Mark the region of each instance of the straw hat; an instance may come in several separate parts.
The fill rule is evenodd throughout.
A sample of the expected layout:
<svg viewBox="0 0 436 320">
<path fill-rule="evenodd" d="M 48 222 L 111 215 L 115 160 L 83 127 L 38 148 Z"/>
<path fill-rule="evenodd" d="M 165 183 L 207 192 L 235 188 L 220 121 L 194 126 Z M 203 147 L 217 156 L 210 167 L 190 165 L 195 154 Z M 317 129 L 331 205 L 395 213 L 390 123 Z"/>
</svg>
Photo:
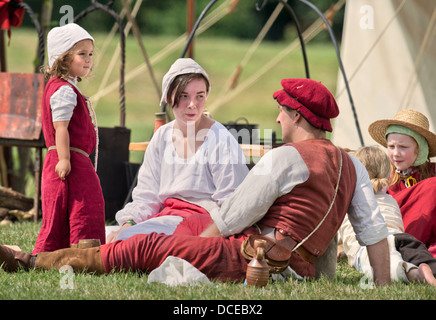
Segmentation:
<svg viewBox="0 0 436 320">
<path fill-rule="evenodd" d="M 426 116 L 419 112 L 411 109 L 408 109 L 400 111 L 395 115 L 393 119 L 389 119 L 379 120 L 374 122 L 370 125 L 368 129 L 369 133 L 374 140 L 385 147 L 387 147 L 386 139 L 385 135 L 387 130 L 390 125 L 400 125 L 411 129 L 422 135 L 427 141 L 429 148 L 429 157 L 433 157 L 436 156 L 436 135 L 429 130 L 429 122 Z"/>
</svg>

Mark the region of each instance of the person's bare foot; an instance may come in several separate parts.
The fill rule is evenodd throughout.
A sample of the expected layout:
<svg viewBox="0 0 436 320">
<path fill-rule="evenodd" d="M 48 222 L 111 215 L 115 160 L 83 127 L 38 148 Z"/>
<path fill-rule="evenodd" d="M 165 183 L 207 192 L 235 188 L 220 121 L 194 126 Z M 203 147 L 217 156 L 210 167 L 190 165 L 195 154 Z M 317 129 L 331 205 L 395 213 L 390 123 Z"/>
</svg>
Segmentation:
<svg viewBox="0 0 436 320">
<path fill-rule="evenodd" d="M 408 278 L 410 282 L 418 281 L 424 283 L 426 283 L 433 286 L 436 286 L 436 279 L 433 274 L 432 270 L 430 268 L 427 264 L 423 263 L 424 264 L 420 264 L 418 268 L 411 269 L 407 274 L 407 278 Z"/>
<path fill-rule="evenodd" d="M 427 283 L 433 286 L 436 286 L 436 278 L 435 278 L 431 269 L 428 264 L 423 263 L 421 264 L 420 264 L 418 268 L 419 272 L 424 279 L 426 283 Z"/>
</svg>

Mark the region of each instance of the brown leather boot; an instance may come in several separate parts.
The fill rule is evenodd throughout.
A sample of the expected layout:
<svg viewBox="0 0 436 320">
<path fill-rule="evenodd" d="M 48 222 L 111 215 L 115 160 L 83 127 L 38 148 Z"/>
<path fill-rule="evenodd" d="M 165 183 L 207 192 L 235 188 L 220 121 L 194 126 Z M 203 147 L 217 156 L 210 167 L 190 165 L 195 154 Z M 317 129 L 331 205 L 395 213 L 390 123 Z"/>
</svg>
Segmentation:
<svg viewBox="0 0 436 320">
<path fill-rule="evenodd" d="M 0 267 L 7 272 L 17 272 L 21 268 L 26 271 L 30 269 L 36 257 L 28 253 L 23 252 L 14 250 L 4 245 L 0 245 Z"/>
<path fill-rule="evenodd" d="M 62 266 L 67 265 L 71 266 L 75 272 L 81 272 L 83 271 L 91 273 L 102 274 L 106 273 L 100 251 L 100 247 L 94 247 L 92 248 L 84 249 L 70 248 L 62 249 L 51 252 L 41 252 L 37 254 L 34 266 L 35 269 L 60 269 Z"/>
</svg>

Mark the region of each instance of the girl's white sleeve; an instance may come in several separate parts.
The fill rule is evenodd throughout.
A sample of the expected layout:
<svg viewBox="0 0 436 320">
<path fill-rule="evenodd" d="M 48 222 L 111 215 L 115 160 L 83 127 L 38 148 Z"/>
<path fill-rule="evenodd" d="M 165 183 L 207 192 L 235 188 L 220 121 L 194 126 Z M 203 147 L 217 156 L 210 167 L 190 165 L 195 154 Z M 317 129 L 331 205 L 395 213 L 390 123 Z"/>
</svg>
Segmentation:
<svg viewBox="0 0 436 320">
<path fill-rule="evenodd" d="M 50 104 L 52 112 L 52 122 L 61 121 L 68 121 L 71 119 L 74 109 L 77 104 L 77 96 L 73 89 L 70 85 L 62 85 L 50 98 Z"/>
</svg>

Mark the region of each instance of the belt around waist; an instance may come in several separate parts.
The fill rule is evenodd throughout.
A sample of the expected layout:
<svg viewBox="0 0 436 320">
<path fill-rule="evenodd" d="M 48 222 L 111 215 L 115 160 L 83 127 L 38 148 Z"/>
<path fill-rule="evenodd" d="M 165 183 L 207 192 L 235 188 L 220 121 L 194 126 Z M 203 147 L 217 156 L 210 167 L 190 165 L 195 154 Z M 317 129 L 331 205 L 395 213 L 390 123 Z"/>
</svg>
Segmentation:
<svg viewBox="0 0 436 320">
<path fill-rule="evenodd" d="M 88 154 L 84 151 L 78 148 L 72 147 L 68 148 L 72 151 L 74 151 L 80 153 L 85 156 L 88 157 L 89 157 L 89 154 Z M 55 150 L 57 150 L 57 147 L 55 146 L 50 146 L 48 149 L 48 151 Z"/>
<path fill-rule="evenodd" d="M 317 257 L 301 246 L 300 246 L 295 249 L 297 242 L 291 238 L 289 234 L 285 234 L 282 229 L 277 229 L 270 227 L 268 227 L 260 223 L 256 223 L 255 225 L 261 235 L 269 236 L 271 240 L 276 241 L 274 242 L 281 241 L 276 238 L 276 231 L 282 235 L 283 237 L 288 239 L 288 241 L 284 241 L 284 245 L 288 247 L 289 250 L 295 251 L 306 261 L 311 263 L 315 263 Z"/>
</svg>

